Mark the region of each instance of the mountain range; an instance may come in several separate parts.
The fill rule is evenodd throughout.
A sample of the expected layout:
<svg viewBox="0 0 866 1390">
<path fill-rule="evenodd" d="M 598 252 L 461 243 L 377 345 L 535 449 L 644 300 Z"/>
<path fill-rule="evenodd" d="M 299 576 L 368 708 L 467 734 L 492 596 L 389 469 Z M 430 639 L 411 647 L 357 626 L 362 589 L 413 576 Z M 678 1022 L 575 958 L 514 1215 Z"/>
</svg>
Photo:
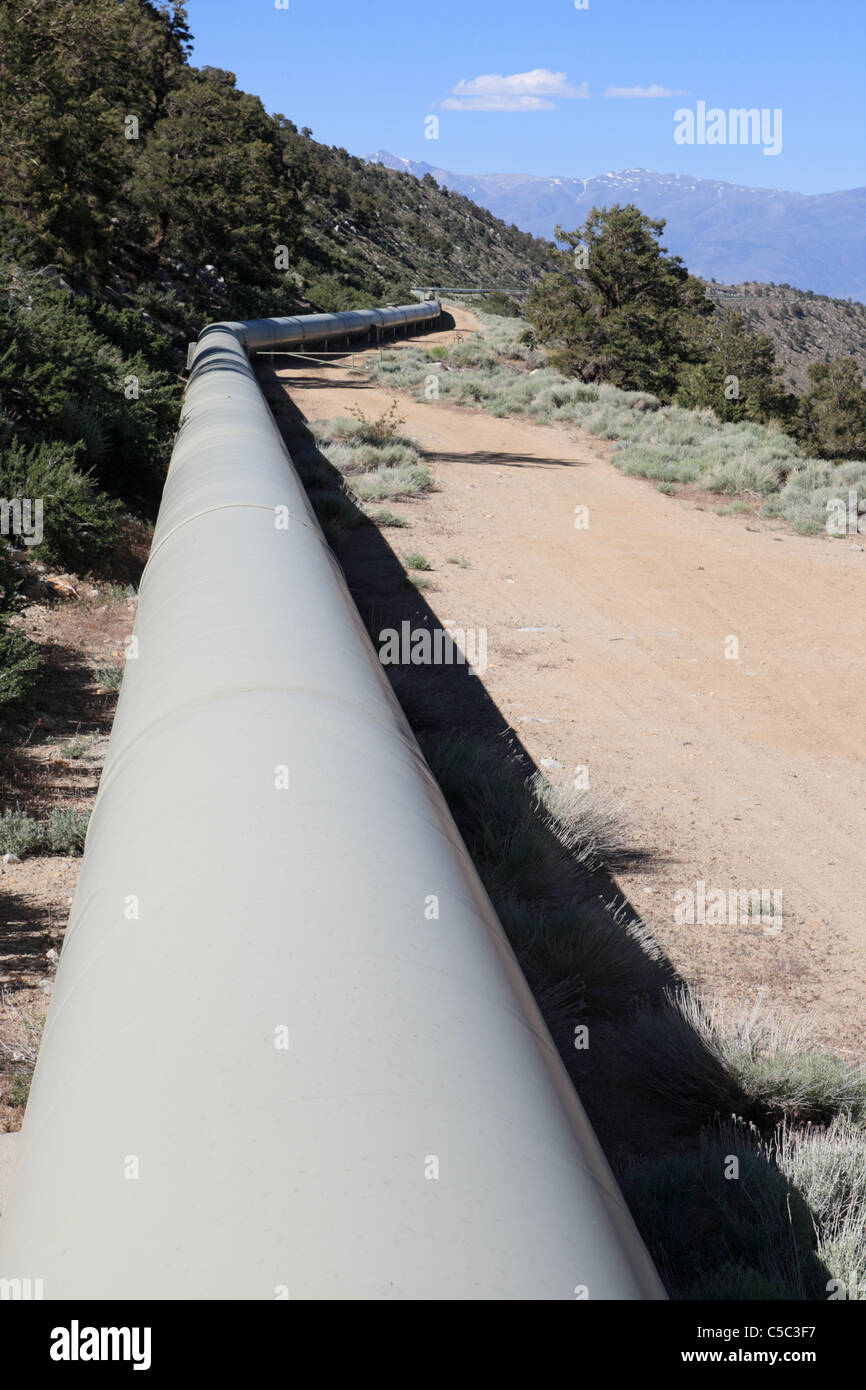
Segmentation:
<svg viewBox="0 0 866 1390">
<path fill-rule="evenodd" d="M 667 221 L 662 241 L 670 253 L 679 255 L 693 274 L 730 284 L 746 281 L 785 284 L 824 295 L 866 301 L 866 257 L 864 253 L 866 218 L 866 187 L 832 193 L 809 195 L 781 190 L 747 187 L 719 181 L 633 169 L 585 178 L 508 174 L 464 175 L 379 150 L 365 159 L 421 177 L 430 173 L 437 183 L 468 197 L 508 223 L 539 237 L 552 238 L 557 224 L 572 230 L 582 224 L 591 208 L 633 202 L 649 216 Z"/>
</svg>

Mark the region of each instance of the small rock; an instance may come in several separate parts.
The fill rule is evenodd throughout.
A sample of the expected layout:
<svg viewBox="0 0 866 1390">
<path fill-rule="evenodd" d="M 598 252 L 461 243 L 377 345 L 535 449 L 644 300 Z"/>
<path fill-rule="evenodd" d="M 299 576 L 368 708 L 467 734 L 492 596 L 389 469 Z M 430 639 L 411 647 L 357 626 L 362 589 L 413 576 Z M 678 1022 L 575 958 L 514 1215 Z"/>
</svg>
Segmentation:
<svg viewBox="0 0 866 1390">
<path fill-rule="evenodd" d="M 79 594 L 75 587 L 67 581 L 56 576 L 46 575 L 44 582 L 51 591 L 62 597 L 66 597 L 72 595 L 78 598 Z"/>
<path fill-rule="evenodd" d="M 21 862 L 19 857 L 13 853 L 10 852 L 3 855 L 3 864 L 19 863 Z"/>
<path fill-rule="evenodd" d="M 554 768 L 559 769 L 564 767 L 564 764 L 554 758 L 540 759 L 540 766 L 544 768 Z"/>
</svg>

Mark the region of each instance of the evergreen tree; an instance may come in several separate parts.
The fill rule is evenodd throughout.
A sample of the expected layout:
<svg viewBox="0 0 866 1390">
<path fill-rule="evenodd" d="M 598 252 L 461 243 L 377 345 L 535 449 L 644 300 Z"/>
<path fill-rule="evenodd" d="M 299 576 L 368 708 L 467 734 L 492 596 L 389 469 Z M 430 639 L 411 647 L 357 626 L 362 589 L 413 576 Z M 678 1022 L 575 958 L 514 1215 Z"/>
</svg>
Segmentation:
<svg viewBox="0 0 866 1390">
<path fill-rule="evenodd" d="M 682 363 L 699 359 L 698 330 L 700 319 L 713 311 L 698 281 L 690 276 L 679 257 L 669 257 L 658 241 L 666 223 L 646 217 L 633 205 L 608 208 L 593 208 L 582 229 L 570 232 L 556 228 L 556 238 L 570 249 L 561 253 L 561 271 L 547 276 L 529 295 L 525 310 L 539 340 L 552 348 L 552 363 L 586 381 L 605 381 L 627 389 L 643 389 L 668 397 L 675 388 Z"/>
<path fill-rule="evenodd" d="M 684 407 L 711 407 L 722 420 L 734 422 L 744 419 L 763 423 L 773 417 L 787 418 L 791 413 L 795 400 L 782 388 L 772 340 L 768 335 L 750 333 L 743 315 L 731 310 L 703 323 L 698 341 L 705 354 L 703 361 L 686 365 L 682 370 L 676 401 Z"/>
<path fill-rule="evenodd" d="M 259 99 L 236 89 L 234 75 L 216 68 L 189 71 L 166 100 L 164 113 L 144 145 L 130 184 L 131 196 L 148 221 L 154 252 L 217 262 L 221 267 L 257 284 L 275 280 L 275 247 L 286 246 L 291 253 L 298 240 L 298 214 L 295 196 L 287 178 L 279 127 L 266 113 Z"/>
<path fill-rule="evenodd" d="M 5 706 L 13 706 L 24 700 L 36 683 L 40 661 L 37 648 L 20 629 L 10 625 L 8 617 L 23 605 L 18 593 L 20 579 L 8 558 L 4 541 L 0 539 L 0 733 Z"/>
<path fill-rule="evenodd" d="M 105 268 L 122 211 L 117 202 L 135 146 L 152 126 L 183 67 L 189 36 L 183 4 L 158 9 L 142 2 L 119 5 L 116 0 L 38 4 L 28 0 L 4 0 L 0 10 L 0 180 L 4 193 L 4 230 L 13 243 L 17 260 L 30 265 L 53 261 L 70 268 L 76 264 L 97 273 Z"/>
<path fill-rule="evenodd" d="M 822 457 L 836 459 L 858 459 L 866 457 L 866 392 L 857 363 L 854 358 L 841 358 L 832 362 L 811 364 L 808 371 L 812 389 L 801 400 L 800 426 L 802 441 L 812 454 Z"/>
</svg>

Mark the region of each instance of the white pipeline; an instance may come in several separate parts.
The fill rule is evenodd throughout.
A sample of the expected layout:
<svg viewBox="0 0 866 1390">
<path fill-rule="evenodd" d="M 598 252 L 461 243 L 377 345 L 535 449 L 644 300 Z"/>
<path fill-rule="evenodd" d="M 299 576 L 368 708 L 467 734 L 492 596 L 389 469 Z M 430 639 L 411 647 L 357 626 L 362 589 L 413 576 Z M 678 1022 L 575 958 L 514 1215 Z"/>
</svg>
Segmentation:
<svg viewBox="0 0 866 1390">
<path fill-rule="evenodd" d="M 140 599 L 131 650 L 24 1123 L 17 1171 L 0 1228 L 0 1280 L 40 1280 L 46 1298 L 201 1299 L 620 1299 L 664 1297 L 661 1286 L 456 827 L 387 681 L 257 384 L 247 353 L 438 317 L 438 303 L 370 313 L 212 325 L 200 337 Z"/>
</svg>

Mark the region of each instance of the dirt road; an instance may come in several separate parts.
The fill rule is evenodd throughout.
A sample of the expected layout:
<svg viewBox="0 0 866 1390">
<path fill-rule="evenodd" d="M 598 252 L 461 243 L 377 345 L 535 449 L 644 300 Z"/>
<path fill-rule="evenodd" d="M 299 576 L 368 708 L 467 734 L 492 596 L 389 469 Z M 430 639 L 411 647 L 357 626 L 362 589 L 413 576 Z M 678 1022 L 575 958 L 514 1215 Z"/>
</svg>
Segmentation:
<svg viewBox="0 0 866 1390">
<path fill-rule="evenodd" d="M 570 779 L 583 767 L 595 792 L 623 803 L 633 843 L 654 856 L 655 863 L 620 877 L 623 891 L 644 915 L 675 965 L 690 981 L 719 992 L 736 1007 L 763 997 L 800 1020 L 813 1019 L 819 1039 L 852 1059 L 860 1055 L 864 1017 L 864 923 L 858 897 L 866 860 L 864 679 L 866 675 L 866 551 L 850 542 L 800 537 L 783 528 L 699 508 L 616 471 L 607 444 L 572 431 L 401 396 L 404 429 L 422 448 L 440 489 L 424 499 L 396 505 L 412 529 L 387 534 L 398 552 L 421 551 L 432 564 L 435 588 L 424 595 L 441 620 L 488 630 L 486 687 L 535 760 L 555 779 Z M 395 395 L 349 375 L 346 366 L 281 371 L 293 400 L 308 418 L 327 418 L 359 403 L 368 415 L 386 410 Z M 719 922 L 712 892 L 764 890 L 768 915 L 742 919 L 730 899 Z M 425 336 L 424 345 L 454 338 L 446 334 Z M 690 891 L 695 897 L 695 922 L 688 921 Z M 458 323 L 471 328 L 472 317 L 458 311 Z"/>
</svg>

